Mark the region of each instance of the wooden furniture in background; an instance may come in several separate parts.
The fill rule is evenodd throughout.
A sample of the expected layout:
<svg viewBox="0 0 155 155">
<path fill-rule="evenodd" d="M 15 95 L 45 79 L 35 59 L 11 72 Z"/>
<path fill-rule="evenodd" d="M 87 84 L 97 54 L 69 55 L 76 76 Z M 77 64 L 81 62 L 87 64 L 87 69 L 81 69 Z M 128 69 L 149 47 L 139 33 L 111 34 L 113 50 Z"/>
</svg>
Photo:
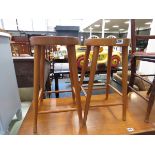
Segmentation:
<svg viewBox="0 0 155 155">
<path fill-rule="evenodd" d="M 132 52 L 131 69 L 131 77 L 129 83 L 129 87 L 128 92 L 133 91 L 140 96 L 147 102 L 148 102 L 147 113 L 146 111 L 145 121 L 148 123 L 151 110 L 154 103 L 155 97 L 155 77 L 153 81 L 154 82 L 147 81 L 149 80 L 144 79 L 145 76 L 155 76 L 153 75 L 140 75 L 136 73 L 136 64 L 137 60 L 150 62 L 154 62 L 155 64 L 155 53 L 136 52 L 136 41 L 138 40 L 142 40 L 155 39 L 155 35 L 149 35 L 151 36 L 145 35 L 138 35 L 136 34 L 135 23 L 135 19 L 132 19 L 131 22 L 131 38 Z M 144 81 L 151 85 L 147 93 L 148 97 L 145 97 L 138 92 L 133 87 L 135 81 L 135 77 L 139 78 Z"/>
<path fill-rule="evenodd" d="M 123 120 L 126 120 L 126 114 L 127 100 L 128 102 L 127 95 L 127 80 L 128 62 L 128 53 L 129 39 L 118 39 L 110 38 L 112 39 L 107 38 L 105 39 L 89 39 L 85 40 L 85 44 L 87 47 L 83 66 L 81 74 L 81 79 L 80 83 L 81 85 L 81 89 L 83 90 L 86 97 L 86 101 L 84 115 L 84 124 L 85 124 L 87 120 L 88 110 L 89 112 L 89 107 L 100 107 L 107 106 L 122 105 L 123 109 Z M 108 99 L 110 87 L 120 95 L 122 96 L 122 98 L 123 102 L 118 104 L 113 104 L 109 105 L 109 104 L 91 105 L 90 104 L 92 94 L 94 77 L 95 76 L 97 61 L 99 53 L 100 46 L 108 46 L 108 55 L 107 74 L 106 93 L 106 99 Z M 122 79 L 123 77 L 122 86 L 122 93 L 120 92 L 110 84 L 111 63 L 112 54 L 113 50 L 113 46 L 118 46 L 122 47 L 122 73 L 123 71 Z M 90 52 L 91 46 L 94 46 L 93 51 L 93 56 L 92 63 L 90 69 L 90 73 L 88 86 L 88 90 L 86 93 L 82 86 L 83 81 L 84 77 L 88 64 L 88 60 Z"/>
<path fill-rule="evenodd" d="M 30 56 L 28 57 L 12 57 L 13 59 L 15 70 L 17 80 L 18 88 L 34 87 L 33 86 L 33 78 L 34 70 L 33 72 L 34 61 L 34 57 Z M 46 82 L 49 83 L 49 82 L 47 82 L 49 79 L 50 69 L 50 62 L 47 60 L 45 60 L 45 68 L 44 79 L 45 77 L 44 85 L 46 85 Z M 51 85 L 48 85 L 46 89 L 47 90 L 48 90 L 47 88 L 51 87 Z"/>
<path fill-rule="evenodd" d="M 29 38 L 25 36 L 13 36 L 11 39 L 11 45 L 12 55 L 15 56 L 20 56 L 21 54 L 25 54 L 32 55 L 31 51 Z"/>
<path fill-rule="evenodd" d="M 36 133 L 37 133 L 37 126 L 38 114 L 42 114 L 55 113 L 71 111 L 78 111 L 78 115 L 80 126 L 82 123 L 82 110 L 81 103 L 80 90 L 80 86 L 78 80 L 78 73 L 77 69 L 76 60 L 75 45 L 79 43 L 77 38 L 71 37 L 59 37 L 43 36 L 39 36 L 37 37 L 31 37 L 30 40 L 31 45 L 34 46 L 34 91 L 33 95 L 34 115 L 34 125 L 33 132 Z M 72 93 L 73 103 L 71 108 L 66 107 L 66 108 L 61 109 L 40 111 L 39 108 L 40 110 L 39 103 L 41 107 L 41 105 L 43 101 L 43 97 L 44 87 L 43 80 L 44 82 L 44 76 L 42 76 L 44 72 L 45 56 L 45 50 L 48 45 L 65 45 L 67 46 L 70 75 L 72 89 Z"/>
</svg>

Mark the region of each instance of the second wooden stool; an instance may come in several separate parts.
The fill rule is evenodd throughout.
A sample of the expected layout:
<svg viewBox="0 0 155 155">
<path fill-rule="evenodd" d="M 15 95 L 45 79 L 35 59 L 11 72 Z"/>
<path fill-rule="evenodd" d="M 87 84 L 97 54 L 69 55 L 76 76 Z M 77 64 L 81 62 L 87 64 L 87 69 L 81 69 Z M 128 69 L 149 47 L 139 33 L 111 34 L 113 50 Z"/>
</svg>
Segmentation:
<svg viewBox="0 0 155 155">
<path fill-rule="evenodd" d="M 85 73 L 88 65 L 88 61 L 91 48 L 93 45 L 93 55 L 90 70 L 90 74 L 87 94 L 85 91 L 84 94 L 86 95 L 86 99 L 84 115 L 84 124 L 86 123 L 87 119 L 88 112 L 90 107 L 90 103 L 92 94 L 94 78 L 95 75 L 97 62 L 99 54 L 99 50 L 100 46 L 108 46 L 108 54 L 107 73 L 106 92 L 106 99 L 108 99 L 109 91 L 110 87 L 120 95 L 122 96 L 122 103 L 118 104 L 112 104 L 114 105 L 109 104 L 95 105 L 91 105 L 94 107 L 112 106 L 117 105 L 122 105 L 122 107 L 123 115 L 122 113 L 123 120 L 126 120 L 126 114 L 127 100 L 128 102 L 127 95 L 127 80 L 128 62 L 128 53 L 129 39 L 118 39 L 110 38 L 112 39 L 107 38 L 103 39 L 89 39 L 85 40 L 85 44 L 87 47 L 83 66 L 81 74 L 81 79 L 80 83 L 82 87 L 82 85 Z M 113 48 L 114 46 L 118 46 L 122 47 L 122 80 L 122 93 L 120 92 L 110 84 L 111 66 L 112 56 Z M 83 91 L 85 90 L 81 87 L 81 88 Z"/>
</svg>

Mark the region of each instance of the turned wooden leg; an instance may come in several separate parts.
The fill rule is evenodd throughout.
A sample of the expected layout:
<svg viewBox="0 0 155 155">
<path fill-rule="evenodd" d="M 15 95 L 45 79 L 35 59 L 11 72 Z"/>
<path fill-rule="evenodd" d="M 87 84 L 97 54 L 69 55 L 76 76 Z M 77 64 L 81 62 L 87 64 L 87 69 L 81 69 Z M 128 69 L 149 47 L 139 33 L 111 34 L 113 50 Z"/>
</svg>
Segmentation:
<svg viewBox="0 0 155 155">
<path fill-rule="evenodd" d="M 58 73 L 54 73 L 55 85 L 55 91 L 59 91 L 59 78 L 60 74 Z M 59 92 L 56 92 L 55 94 L 56 98 L 59 98 Z"/>
<path fill-rule="evenodd" d="M 78 114 L 80 125 L 82 125 L 82 110 L 81 101 L 80 90 L 80 86 L 78 78 L 78 73 L 76 61 L 76 55 L 75 46 L 71 45 L 69 46 L 67 46 L 68 53 L 70 61 L 69 59 L 69 61 L 71 69 L 71 73 L 72 77 L 71 79 L 73 86 L 73 90 L 75 94 L 75 99 L 77 104 L 78 110 Z"/>
<path fill-rule="evenodd" d="M 110 81 L 111 69 L 112 53 L 113 49 L 113 48 L 114 47 L 110 46 L 108 48 L 108 56 L 107 69 L 107 74 L 106 87 L 106 99 L 108 99 L 109 93 L 110 86 L 109 88 Z"/>
<path fill-rule="evenodd" d="M 89 61 L 89 58 L 91 46 L 87 46 L 87 48 L 84 59 L 84 63 L 82 67 L 81 73 L 80 84 L 81 86 L 83 84 L 83 80 L 84 80 L 85 73 L 87 69 Z"/>
<path fill-rule="evenodd" d="M 122 113 L 122 117 L 125 122 L 126 118 L 126 111 L 128 103 L 127 88 L 128 84 L 127 86 L 128 74 L 128 47 L 122 47 L 122 98 L 123 106 Z"/>
<path fill-rule="evenodd" d="M 88 112 L 89 110 L 90 103 L 93 87 L 94 77 L 95 75 L 97 63 L 99 52 L 99 46 L 94 46 L 93 54 L 92 63 L 91 61 L 90 75 L 89 79 L 88 88 L 86 99 L 86 101 L 84 113 L 84 125 L 86 124 Z"/>
<path fill-rule="evenodd" d="M 34 49 L 34 84 L 33 97 L 33 101 L 34 113 L 34 117 L 33 132 L 36 133 L 37 133 L 37 125 L 38 109 L 38 103 L 39 87 L 39 78 L 40 72 L 39 74 L 40 68 L 40 50 L 38 46 L 35 46 Z"/>
</svg>

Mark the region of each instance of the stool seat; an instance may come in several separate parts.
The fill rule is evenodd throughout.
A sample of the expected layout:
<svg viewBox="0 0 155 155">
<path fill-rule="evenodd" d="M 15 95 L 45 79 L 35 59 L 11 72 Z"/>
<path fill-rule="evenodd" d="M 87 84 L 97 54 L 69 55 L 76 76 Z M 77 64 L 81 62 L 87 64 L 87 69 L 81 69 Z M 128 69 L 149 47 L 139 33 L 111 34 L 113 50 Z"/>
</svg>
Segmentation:
<svg viewBox="0 0 155 155">
<path fill-rule="evenodd" d="M 124 46 L 128 46 L 129 44 L 129 39 L 122 39 L 108 38 L 102 38 L 100 39 L 86 39 L 85 41 L 85 45 L 88 46 L 120 46 L 120 47 Z"/>
<path fill-rule="evenodd" d="M 82 124 L 82 110 L 80 92 L 80 86 L 78 80 L 78 74 L 76 60 L 76 56 L 75 45 L 79 43 L 78 38 L 74 37 L 62 36 L 36 36 L 30 38 L 30 42 L 33 47 L 34 45 L 34 90 L 33 95 L 34 115 L 34 123 L 33 132 L 37 134 L 37 124 L 38 114 L 58 113 L 61 112 L 75 111 L 77 110 L 79 121 L 80 127 Z M 49 51 L 49 47 L 54 45 L 65 45 L 67 48 L 68 56 L 68 60 L 70 73 L 70 77 L 72 94 L 73 102 L 74 106 L 72 105 L 71 104 L 71 108 L 67 108 L 61 109 L 41 111 L 39 110 L 39 106 L 41 106 L 43 101 L 44 87 L 44 76 L 43 78 L 44 73 L 45 55 L 45 51 Z"/>
<path fill-rule="evenodd" d="M 31 45 L 75 45 L 79 44 L 79 42 L 77 38 L 76 37 L 62 36 L 35 36 L 30 38 Z"/>
</svg>

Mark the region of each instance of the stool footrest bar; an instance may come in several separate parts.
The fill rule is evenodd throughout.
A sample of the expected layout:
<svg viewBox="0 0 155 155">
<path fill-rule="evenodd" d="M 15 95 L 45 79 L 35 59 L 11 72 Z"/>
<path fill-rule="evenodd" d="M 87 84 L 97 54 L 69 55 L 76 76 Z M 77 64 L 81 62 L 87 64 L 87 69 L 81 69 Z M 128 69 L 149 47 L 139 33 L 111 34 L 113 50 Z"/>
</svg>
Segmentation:
<svg viewBox="0 0 155 155">
<path fill-rule="evenodd" d="M 116 89 L 116 88 L 109 84 L 108 84 L 113 90 L 121 96 L 122 96 L 122 93 Z"/>
<path fill-rule="evenodd" d="M 43 93 L 60 93 L 71 92 L 71 90 L 59 90 L 55 91 L 46 91 Z"/>
<path fill-rule="evenodd" d="M 72 111 L 76 111 L 78 109 L 76 108 L 69 108 L 67 109 L 54 110 L 48 110 L 44 111 L 46 110 L 42 111 L 39 111 L 38 114 L 43 114 L 54 113 L 67 112 Z"/>
<path fill-rule="evenodd" d="M 95 105 L 91 105 L 89 106 L 93 108 L 98 107 L 104 107 L 111 106 L 124 105 L 121 103 L 119 104 L 101 104 Z"/>
</svg>

